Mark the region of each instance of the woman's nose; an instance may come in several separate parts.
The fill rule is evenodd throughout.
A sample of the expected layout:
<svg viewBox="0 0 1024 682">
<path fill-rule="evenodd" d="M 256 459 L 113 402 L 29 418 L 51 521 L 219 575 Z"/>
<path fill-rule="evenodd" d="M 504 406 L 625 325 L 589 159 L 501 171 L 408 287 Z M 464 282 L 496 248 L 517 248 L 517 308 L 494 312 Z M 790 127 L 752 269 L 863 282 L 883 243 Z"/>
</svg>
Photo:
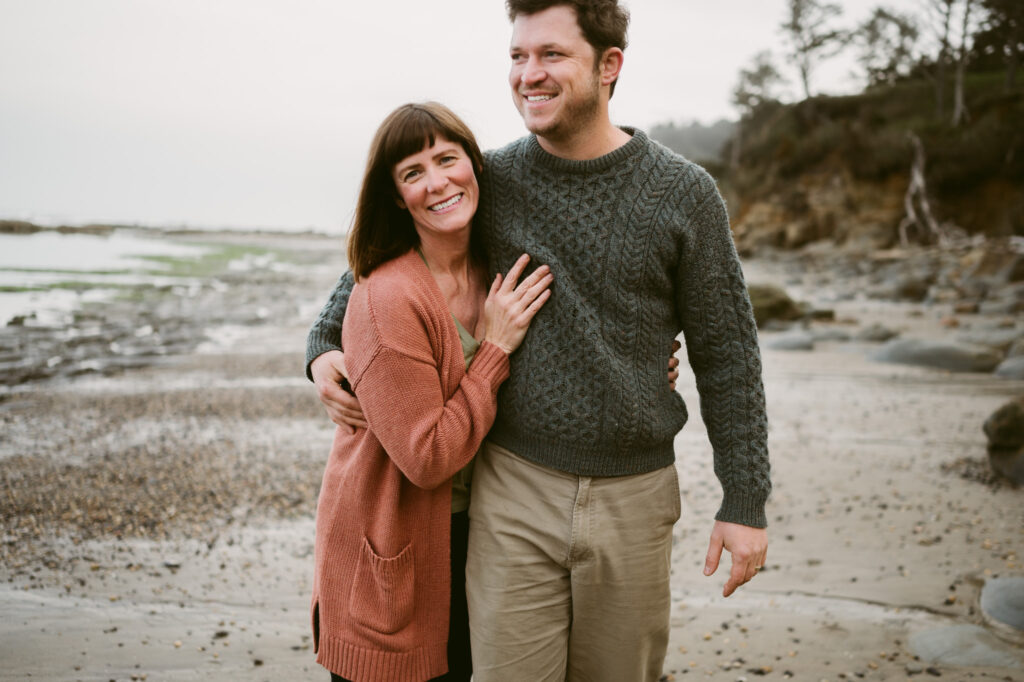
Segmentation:
<svg viewBox="0 0 1024 682">
<path fill-rule="evenodd" d="M 434 192 L 444 188 L 449 182 L 447 175 L 443 169 L 429 169 L 427 172 L 427 185 L 429 191 Z"/>
</svg>

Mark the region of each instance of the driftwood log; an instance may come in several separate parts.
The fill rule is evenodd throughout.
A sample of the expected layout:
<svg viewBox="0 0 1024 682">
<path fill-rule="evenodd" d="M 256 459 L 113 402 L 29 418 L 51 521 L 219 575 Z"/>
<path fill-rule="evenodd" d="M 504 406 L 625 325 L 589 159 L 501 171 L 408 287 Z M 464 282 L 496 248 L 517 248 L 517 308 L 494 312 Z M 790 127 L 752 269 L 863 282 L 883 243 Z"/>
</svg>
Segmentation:
<svg viewBox="0 0 1024 682">
<path fill-rule="evenodd" d="M 898 227 L 901 246 L 906 247 L 912 242 L 920 244 L 937 244 L 941 246 L 949 245 L 962 235 L 962 231 L 951 223 L 939 223 L 934 217 L 927 194 L 925 175 L 925 154 L 923 145 L 919 137 L 914 132 L 908 132 L 907 136 L 915 150 L 910 172 L 910 178 L 904 198 L 904 206 L 905 214 Z"/>
</svg>

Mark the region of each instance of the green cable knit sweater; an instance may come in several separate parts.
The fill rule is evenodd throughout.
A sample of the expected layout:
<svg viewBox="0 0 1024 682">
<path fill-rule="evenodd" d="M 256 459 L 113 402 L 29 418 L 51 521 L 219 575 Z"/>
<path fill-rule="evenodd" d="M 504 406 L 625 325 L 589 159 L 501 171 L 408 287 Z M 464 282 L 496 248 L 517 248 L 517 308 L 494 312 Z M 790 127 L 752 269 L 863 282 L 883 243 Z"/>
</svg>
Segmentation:
<svg viewBox="0 0 1024 682">
<path fill-rule="evenodd" d="M 547 263 L 555 276 L 552 296 L 534 320 L 522 346 L 514 353 L 510 377 L 499 393 L 498 416 L 488 438 L 527 459 L 564 472 L 588 476 L 615 476 L 648 472 L 674 462 L 673 439 L 688 419 L 684 402 L 665 380 L 672 340 L 682 331 L 699 392 L 701 411 L 714 452 L 714 468 L 725 493 L 716 519 L 757 527 L 767 526 L 764 508 L 770 489 L 766 414 L 756 327 L 723 201 L 713 180 L 703 169 L 648 138 L 641 130 L 626 129 L 632 141 L 602 157 L 584 161 L 566 160 L 546 153 L 531 135 L 487 154 L 475 229 L 485 229 L 492 272 L 506 272 L 521 253 L 530 253 L 532 267 Z M 339 348 L 341 322 L 352 284 L 351 273 L 345 273 L 310 331 L 307 341 L 307 365 L 322 352 Z"/>
</svg>

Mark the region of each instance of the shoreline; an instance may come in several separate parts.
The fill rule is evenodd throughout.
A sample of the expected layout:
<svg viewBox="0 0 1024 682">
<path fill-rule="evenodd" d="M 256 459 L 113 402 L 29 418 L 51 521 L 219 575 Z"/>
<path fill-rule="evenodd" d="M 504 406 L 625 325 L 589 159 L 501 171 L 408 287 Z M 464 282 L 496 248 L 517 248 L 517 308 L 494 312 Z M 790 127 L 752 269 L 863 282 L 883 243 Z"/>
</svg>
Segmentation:
<svg viewBox="0 0 1024 682">
<path fill-rule="evenodd" d="M 305 332 L 341 268 L 340 240 L 284 239 L 302 267 L 277 273 L 268 264 L 224 279 L 229 288 L 172 310 L 166 319 L 188 319 L 190 333 L 207 328 L 205 320 L 236 327 L 236 336 L 201 348 L 198 339 L 145 365 L 13 385 L 0 395 L 0 473 L 5 487 L 0 606 L 7 615 L 0 629 L 1 679 L 119 680 L 326 679 L 311 653 L 308 608 L 315 498 L 333 430 L 302 372 Z M 874 362 L 866 356 L 875 345 L 853 340 L 819 340 L 811 351 L 771 349 L 782 330 L 762 332 L 774 489 L 768 508 L 770 544 L 766 571 L 728 600 L 720 597 L 729 561 L 710 580 L 700 573 L 719 493 L 691 374 L 684 368 L 678 386 L 693 416 L 675 442 L 684 514 L 674 530 L 671 639 L 664 671 L 668 679 L 902 680 L 939 674 L 946 679 L 1011 680 L 1024 678 L 1024 653 L 984 623 L 977 599 L 986 579 L 1024 575 L 1024 490 L 971 478 L 958 460 L 985 461 L 985 440 L 980 423 L 1005 400 L 1024 393 L 1024 381 Z M 906 334 L 943 338 L 1002 316 L 972 315 L 955 330 L 943 325 L 952 305 L 839 298 L 814 303 L 835 308 L 835 322 L 812 322 L 812 328 L 851 328 L 879 321 Z M 985 645 L 1014 665 L 960 665 L 922 657 L 925 634 L 963 626 L 978 627 Z M 749 281 L 776 281 L 801 292 L 789 262 L 757 259 L 744 262 Z M 115 313 L 123 318 L 138 309 L 127 305 Z"/>
</svg>

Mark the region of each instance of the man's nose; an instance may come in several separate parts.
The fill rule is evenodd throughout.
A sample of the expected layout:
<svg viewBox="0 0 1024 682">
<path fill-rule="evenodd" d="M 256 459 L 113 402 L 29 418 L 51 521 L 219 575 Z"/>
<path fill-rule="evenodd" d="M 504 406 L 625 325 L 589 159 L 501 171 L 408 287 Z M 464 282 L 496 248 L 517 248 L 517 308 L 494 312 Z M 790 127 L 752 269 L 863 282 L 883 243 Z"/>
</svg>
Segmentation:
<svg viewBox="0 0 1024 682">
<path fill-rule="evenodd" d="M 546 73 L 538 61 L 532 58 L 527 61 L 521 75 L 521 82 L 526 85 L 532 85 L 543 81 L 546 77 Z"/>
</svg>

